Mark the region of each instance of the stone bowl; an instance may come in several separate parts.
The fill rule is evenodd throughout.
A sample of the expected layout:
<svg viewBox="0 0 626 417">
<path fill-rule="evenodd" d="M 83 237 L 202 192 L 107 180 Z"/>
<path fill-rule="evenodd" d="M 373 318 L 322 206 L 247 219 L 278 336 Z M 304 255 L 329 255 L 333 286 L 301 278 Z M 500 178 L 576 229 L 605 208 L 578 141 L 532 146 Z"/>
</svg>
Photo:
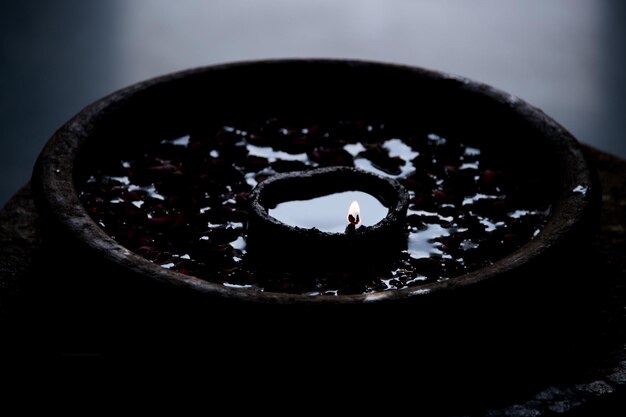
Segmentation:
<svg viewBox="0 0 626 417">
<path fill-rule="evenodd" d="M 379 304 L 398 302 L 422 303 L 429 298 L 467 288 L 482 288 L 489 283 L 498 283 L 505 287 L 516 282 L 515 276 L 535 264 L 560 253 L 569 255 L 584 242 L 598 193 L 593 174 L 577 142 L 570 133 L 538 109 L 511 95 L 486 85 L 460 77 L 416 67 L 349 60 L 294 59 L 235 63 L 188 70 L 141 82 L 107 96 L 86 107 L 57 131 L 42 151 L 34 169 L 32 180 L 36 203 L 51 234 L 72 243 L 85 258 L 131 277 L 128 281 L 155 282 L 219 299 L 276 304 L 328 305 Z M 338 117 L 383 118 L 414 124 L 426 123 L 442 132 L 462 131 L 480 138 L 480 146 L 497 151 L 521 178 L 529 172 L 542 172 L 547 181 L 536 191 L 552 195 L 552 212 L 541 233 L 518 250 L 488 266 L 454 278 L 417 287 L 369 294 L 322 296 L 262 292 L 252 289 L 228 287 L 165 269 L 126 249 L 105 233 L 90 217 L 79 200 L 75 183 L 93 160 L 113 155 L 118 147 L 141 147 L 144 141 L 185 134 L 188 128 L 211 119 L 230 118 L 269 117 L 277 114 L 296 118 L 305 113 L 309 118 L 324 120 Z"/>
</svg>

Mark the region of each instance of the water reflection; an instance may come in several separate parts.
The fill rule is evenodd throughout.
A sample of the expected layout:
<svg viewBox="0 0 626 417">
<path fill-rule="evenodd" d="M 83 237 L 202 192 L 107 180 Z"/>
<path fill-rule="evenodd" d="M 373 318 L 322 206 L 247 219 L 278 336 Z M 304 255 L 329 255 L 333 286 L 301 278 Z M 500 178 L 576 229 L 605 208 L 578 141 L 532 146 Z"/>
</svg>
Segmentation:
<svg viewBox="0 0 626 417">
<path fill-rule="evenodd" d="M 357 201 L 361 209 L 359 226 L 373 226 L 387 216 L 389 210 L 377 199 L 371 195 L 360 191 L 348 191 L 322 196 L 307 200 L 297 200 L 281 203 L 268 211 L 271 216 L 288 225 L 303 228 L 316 228 L 324 232 L 341 233 L 346 229 L 347 222 L 345 214 L 353 201 Z"/>
</svg>

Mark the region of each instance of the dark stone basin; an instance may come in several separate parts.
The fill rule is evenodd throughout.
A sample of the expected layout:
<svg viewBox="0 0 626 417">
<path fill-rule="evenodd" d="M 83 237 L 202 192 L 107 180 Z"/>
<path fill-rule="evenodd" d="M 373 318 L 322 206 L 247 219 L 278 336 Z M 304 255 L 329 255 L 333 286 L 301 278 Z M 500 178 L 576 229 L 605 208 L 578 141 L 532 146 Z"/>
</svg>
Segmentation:
<svg viewBox="0 0 626 417">
<path fill-rule="evenodd" d="M 564 129 L 539 110 L 514 97 L 483 84 L 429 70 L 396 65 L 336 60 L 286 60 L 233 64 L 196 69 L 165 76 L 134 85 L 102 99 L 84 109 L 57 132 L 42 152 L 34 171 L 33 185 L 37 203 L 48 224 L 87 252 L 89 256 L 144 278 L 220 297 L 275 303 L 335 304 L 407 300 L 494 281 L 502 281 L 514 272 L 557 250 L 563 253 L 577 247 L 587 226 L 597 192 L 591 171 L 576 140 Z M 464 132 L 507 163 L 517 179 L 540 172 L 545 181 L 535 191 L 552 197 L 552 213 L 540 235 L 516 251 L 489 266 L 451 279 L 420 286 L 419 290 L 407 289 L 369 294 L 323 297 L 263 292 L 252 289 L 229 288 L 162 268 L 127 250 L 106 234 L 88 215 L 78 199 L 75 184 L 92 162 L 115 155 L 117 147 L 141 148 L 143 141 L 174 137 L 186 133 L 189 127 L 205 123 L 207 119 L 244 120 L 248 118 L 276 116 L 325 120 L 339 117 L 382 118 L 402 124 L 424 124 L 443 133 Z"/>
</svg>

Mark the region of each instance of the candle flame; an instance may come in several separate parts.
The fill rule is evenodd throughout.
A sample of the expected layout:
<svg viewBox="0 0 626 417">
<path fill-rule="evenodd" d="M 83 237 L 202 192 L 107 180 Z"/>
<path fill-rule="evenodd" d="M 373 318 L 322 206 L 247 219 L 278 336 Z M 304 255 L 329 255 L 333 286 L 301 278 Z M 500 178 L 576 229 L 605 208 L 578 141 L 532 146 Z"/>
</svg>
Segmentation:
<svg viewBox="0 0 626 417">
<path fill-rule="evenodd" d="M 350 225 L 358 225 L 360 222 L 360 208 L 358 203 L 355 199 L 351 204 L 348 211 L 347 219 Z"/>
</svg>

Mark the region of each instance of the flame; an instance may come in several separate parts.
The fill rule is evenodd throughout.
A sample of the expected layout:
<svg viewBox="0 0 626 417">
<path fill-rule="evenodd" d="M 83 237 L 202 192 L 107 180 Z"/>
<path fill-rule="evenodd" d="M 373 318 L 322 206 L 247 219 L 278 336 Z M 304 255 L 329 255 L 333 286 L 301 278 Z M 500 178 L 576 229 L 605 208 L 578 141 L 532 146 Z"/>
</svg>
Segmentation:
<svg viewBox="0 0 626 417">
<path fill-rule="evenodd" d="M 349 224 L 354 225 L 358 225 L 360 222 L 360 208 L 358 203 L 355 199 L 351 204 L 348 211 L 347 218 Z"/>
</svg>

